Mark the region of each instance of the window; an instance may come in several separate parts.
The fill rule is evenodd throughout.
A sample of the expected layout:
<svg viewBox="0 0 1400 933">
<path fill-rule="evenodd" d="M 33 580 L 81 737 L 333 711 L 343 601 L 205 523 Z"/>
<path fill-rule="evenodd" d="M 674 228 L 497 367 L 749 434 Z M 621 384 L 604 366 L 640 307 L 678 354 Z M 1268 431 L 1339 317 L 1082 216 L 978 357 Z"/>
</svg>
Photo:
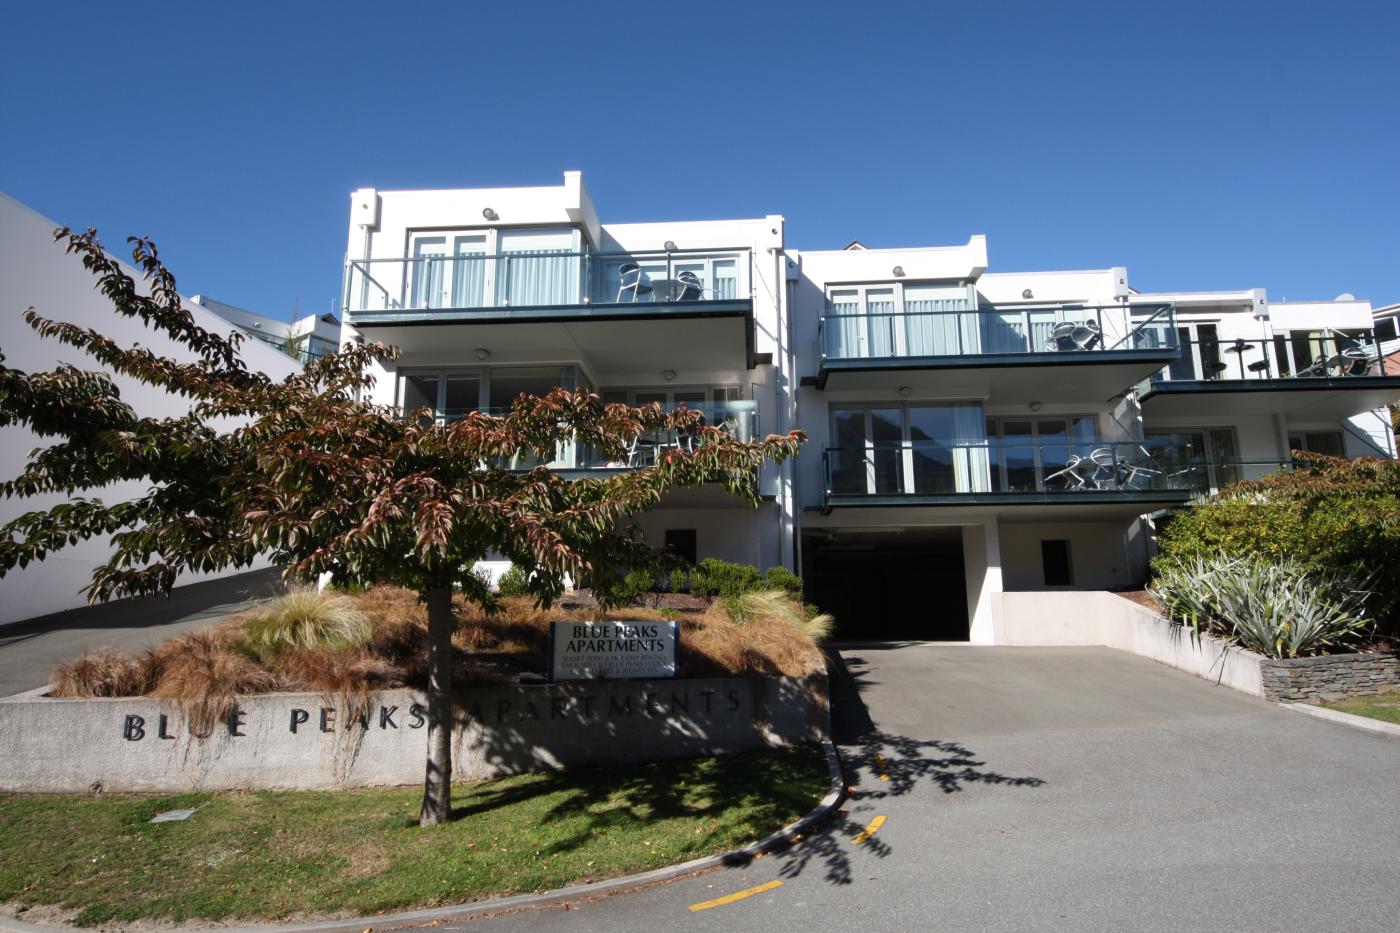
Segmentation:
<svg viewBox="0 0 1400 933">
<path fill-rule="evenodd" d="M 580 302 L 582 235 L 571 226 L 533 229 L 478 230 L 416 234 L 412 236 L 404 306 L 416 309 L 467 308 L 572 304 Z"/>
<path fill-rule="evenodd" d="M 1073 584 L 1070 544 L 1068 539 L 1046 539 L 1041 541 L 1042 561 L 1045 586 L 1068 586 Z"/>
<path fill-rule="evenodd" d="M 1291 450 L 1298 450 L 1336 457 L 1346 457 L 1345 446 L 1342 431 L 1319 431 L 1309 432 L 1290 433 L 1289 444 Z"/>
<path fill-rule="evenodd" d="M 400 378 L 399 403 L 405 412 L 423 407 L 431 409 L 440 421 L 456 420 L 473 411 L 506 409 L 521 394 L 544 395 L 556 387 L 573 389 L 585 384 L 575 365 L 527 367 L 506 366 L 465 370 L 409 371 Z"/>
<path fill-rule="evenodd" d="M 1226 427 L 1209 428 L 1176 428 L 1144 431 L 1147 438 L 1161 438 L 1160 446 L 1155 446 L 1154 451 L 1159 463 L 1171 470 L 1188 470 L 1196 477 L 1202 479 L 1210 490 L 1216 491 L 1239 480 L 1241 468 L 1234 429 Z"/>
<path fill-rule="evenodd" d="M 955 402 L 951 403 L 892 403 L 831 407 L 833 448 L 828 452 L 828 485 L 833 494 L 935 494 L 988 491 L 987 448 L 980 402 Z"/>
<path fill-rule="evenodd" d="M 992 454 L 992 487 L 994 491 L 1031 492 L 1074 487 L 1080 484 L 1082 475 L 1066 469 L 1080 458 L 1088 458 L 1099 447 L 1096 417 L 1086 415 L 1028 419 L 988 419 L 987 432 Z"/>
<path fill-rule="evenodd" d="M 697 563 L 697 533 L 695 529 L 665 529 L 665 549 L 673 553 L 693 565 Z"/>
<path fill-rule="evenodd" d="M 960 284 L 887 284 L 837 287 L 828 291 L 826 320 L 823 325 L 823 349 L 827 356 L 834 358 L 874 358 L 954 355 L 983 352 L 978 326 L 972 287 Z"/>
</svg>

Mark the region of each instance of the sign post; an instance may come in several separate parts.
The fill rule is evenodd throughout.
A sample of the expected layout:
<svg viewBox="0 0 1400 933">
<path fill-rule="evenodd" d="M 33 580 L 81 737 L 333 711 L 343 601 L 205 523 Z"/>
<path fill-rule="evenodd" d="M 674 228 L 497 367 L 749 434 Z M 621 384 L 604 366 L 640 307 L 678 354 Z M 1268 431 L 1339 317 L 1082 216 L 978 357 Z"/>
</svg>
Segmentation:
<svg viewBox="0 0 1400 933">
<path fill-rule="evenodd" d="M 679 643 L 679 622 L 672 620 L 647 621 L 553 622 L 550 629 L 549 681 L 601 679 L 648 679 L 673 678 L 678 675 Z"/>
</svg>

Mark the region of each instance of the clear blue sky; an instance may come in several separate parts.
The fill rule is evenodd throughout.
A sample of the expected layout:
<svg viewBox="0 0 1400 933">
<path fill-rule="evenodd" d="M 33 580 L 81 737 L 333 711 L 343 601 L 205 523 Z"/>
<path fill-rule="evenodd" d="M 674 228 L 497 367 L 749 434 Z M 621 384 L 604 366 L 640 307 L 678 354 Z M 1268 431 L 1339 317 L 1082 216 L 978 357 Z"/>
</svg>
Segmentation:
<svg viewBox="0 0 1400 933">
<path fill-rule="evenodd" d="M 186 294 L 197 291 L 281 317 L 297 298 L 304 312 L 330 309 L 339 289 L 351 189 L 560 184 L 563 169 L 580 168 L 605 222 L 786 215 L 791 247 L 946 245 L 987 233 L 993 271 L 1126 266 L 1140 290 L 1268 287 L 1272 299 L 1329 298 L 1346 290 L 1379 303 L 1400 301 L 1400 4 L 1380 2 L 956 3 L 549 3 L 264 3 L 102 5 L 17 1 L 7 5 L 0 34 L 0 188 L 64 224 L 98 226 L 110 246 L 131 232 L 155 236 Z"/>
</svg>

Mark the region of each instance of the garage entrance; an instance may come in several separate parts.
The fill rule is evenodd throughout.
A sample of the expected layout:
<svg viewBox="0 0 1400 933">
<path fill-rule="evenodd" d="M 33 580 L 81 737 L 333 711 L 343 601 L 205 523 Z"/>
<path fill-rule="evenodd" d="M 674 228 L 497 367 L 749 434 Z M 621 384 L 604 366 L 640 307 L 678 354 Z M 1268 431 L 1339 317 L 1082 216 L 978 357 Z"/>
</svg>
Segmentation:
<svg viewBox="0 0 1400 933">
<path fill-rule="evenodd" d="M 836 639 L 968 641 L 969 630 L 961 528 L 953 527 L 895 530 L 825 531 L 804 534 L 802 560 L 806 598 L 837 619 Z"/>
</svg>

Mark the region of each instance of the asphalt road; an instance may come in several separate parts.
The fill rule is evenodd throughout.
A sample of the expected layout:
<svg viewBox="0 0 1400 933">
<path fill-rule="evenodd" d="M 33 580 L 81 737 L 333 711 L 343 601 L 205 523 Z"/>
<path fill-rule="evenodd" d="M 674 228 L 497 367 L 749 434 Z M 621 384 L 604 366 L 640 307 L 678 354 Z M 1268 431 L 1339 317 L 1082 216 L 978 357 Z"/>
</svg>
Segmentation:
<svg viewBox="0 0 1400 933">
<path fill-rule="evenodd" d="M 173 635 L 199 627 L 239 610 L 278 591 L 281 571 L 269 569 L 178 587 L 169 597 L 129 599 L 59 613 L 14 625 L 0 626 L 0 698 L 47 685 L 51 671 L 58 664 L 78 656 L 84 649 L 110 646 L 136 650 L 148 648 Z"/>
<path fill-rule="evenodd" d="M 829 828 L 781 855 L 636 891 L 446 926 L 479 931 L 624 931 L 761 929 L 768 933 L 821 930 L 1394 931 L 1400 924 L 1400 741 L 1287 711 L 1110 648 L 876 647 L 843 648 L 849 678 L 836 685 L 837 737 L 859 791 Z"/>
</svg>

